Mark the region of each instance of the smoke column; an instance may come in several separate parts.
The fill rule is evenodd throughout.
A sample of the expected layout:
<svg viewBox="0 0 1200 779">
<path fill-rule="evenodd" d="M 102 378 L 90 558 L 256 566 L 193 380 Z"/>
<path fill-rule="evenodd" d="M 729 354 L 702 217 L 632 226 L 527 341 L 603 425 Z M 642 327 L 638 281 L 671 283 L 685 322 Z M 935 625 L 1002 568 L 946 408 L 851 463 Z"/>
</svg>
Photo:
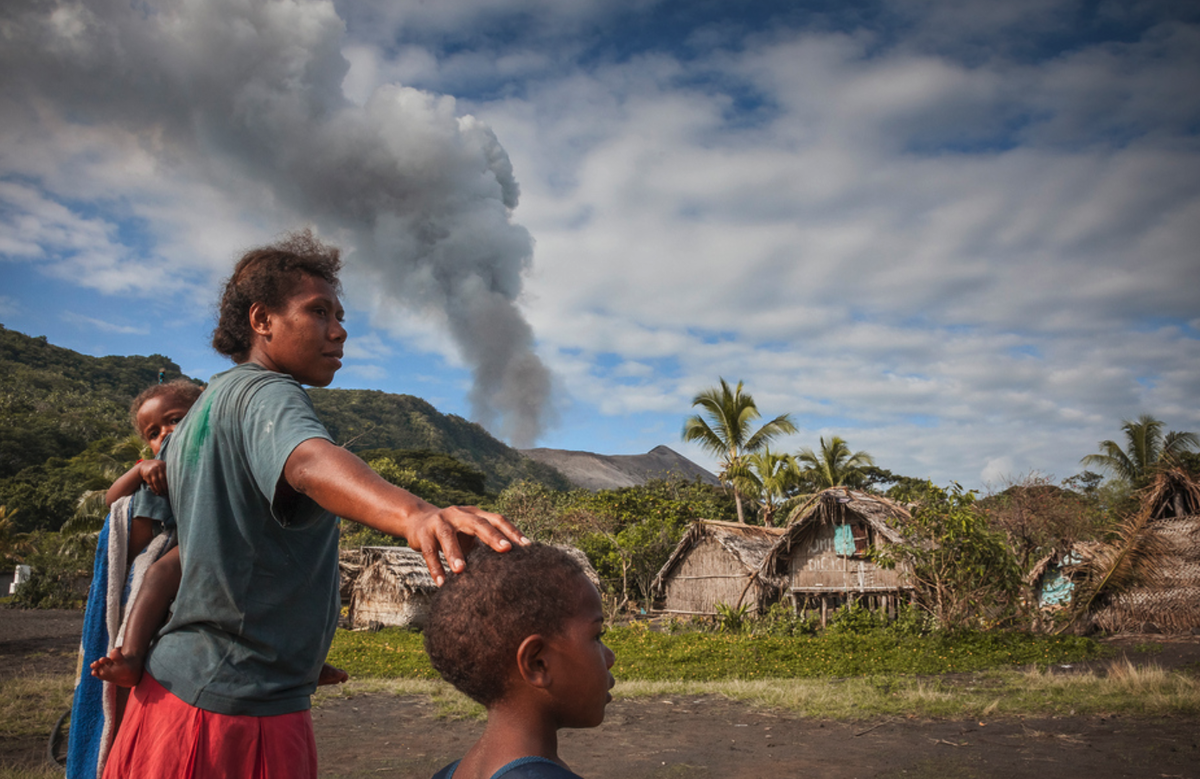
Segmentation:
<svg viewBox="0 0 1200 779">
<path fill-rule="evenodd" d="M 364 107 L 349 103 L 340 88 L 349 65 L 340 52 L 346 30 L 332 3 L 319 0 L 170 0 L 148 3 L 108 0 L 54 3 L 8 0 L 0 6 L 0 113 L 0 141 L 27 140 L 48 124 L 110 129 L 134 140 L 164 173 L 216 185 L 242 208 L 317 226 L 325 236 L 349 248 L 347 271 L 371 282 L 380 321 L 396 305 L 442 321 L 473 372 L 472 403 L 475 417 L 517 446 L 530 446 L 546 423 L 551 376 L 533 351 L 533 332 L 516 305 L 532 255 L 533 238 L 511 219 L 520 194 L 506 153 L 485 123 L 457 113 L 454 99 L 394 85 L 379 88 Z"/>
</svg>

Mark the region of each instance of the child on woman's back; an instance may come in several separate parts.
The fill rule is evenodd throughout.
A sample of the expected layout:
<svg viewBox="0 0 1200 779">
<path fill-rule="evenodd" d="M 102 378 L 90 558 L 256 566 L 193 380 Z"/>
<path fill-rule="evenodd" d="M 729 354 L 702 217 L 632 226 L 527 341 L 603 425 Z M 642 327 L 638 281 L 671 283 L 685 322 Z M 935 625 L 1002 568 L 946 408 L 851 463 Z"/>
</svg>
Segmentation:
<svg viewBox="0 0 1200 779">
<path fill-rule="evenodd" d="M 487 708 L 488 723 L 482 736 L 461 760 L 444 767 L 432 779 L 580 779 L 558 758 L 558 729 L 596 727 L 602 722 L 614 680 L 610 671 L 616 656 L 602 641 L 603 615 L 599 593 L 575 559 L 553 546 L 535 544 L 500 554 L 481 546 L 472 553 L 465 573 L 450 578 L 434 598 L 425 634 L 425 647 L 436 670 L 455 687 Z"/>
<path fill-rule="evenodd" d="M 184 378 L 152 385 L 141 392 L 131 404 L 131 422 L 139 435 L 157 458 L 165 439 L 183 418 L 202 392 L 202 387 Z M 157 459 L 144 459 L 139 461 L 112 484 L 106 494 L 106 502 L 110 507 L 121 497 L 133 495 L 144 484 L 157 494 L 166 495 L 166 463 Z M 134 517 L 129 544 L 129 560 L 145 547 L 154 531 L 150 520 Z"/>
<path fill-rule="evenodd" d="M 157 630 L 163 625 L 180 585 L 181 573 L 179 550 L 176 545 L 151 565 L 136 599 L 129 605 L 123 644 L 90 664 L 92 676 L 122 687 L 133 687 L 140 680 L 146 654 Z M 167 437 L 184 417 L 202 393 L 202 387 L 183 378 L 150 386 L 136 397 L 131 406 L 131 422 L 157 458 Z M 122 497 L 134 494 L 144 485 L 160 496 L 167 494 L 166 463 L 159 458 L 138 462 L 112 484 L 106 495 L 106 501 L 110 506 Z M 132 560 L 148 544 L 154 533 L 154 521 L 135 515 L 130 524 L 128 560 Z M 331 684 L 347 681 L 348 674 L 327 664 L 321 670 L 318 684 Z"/>
</svg>

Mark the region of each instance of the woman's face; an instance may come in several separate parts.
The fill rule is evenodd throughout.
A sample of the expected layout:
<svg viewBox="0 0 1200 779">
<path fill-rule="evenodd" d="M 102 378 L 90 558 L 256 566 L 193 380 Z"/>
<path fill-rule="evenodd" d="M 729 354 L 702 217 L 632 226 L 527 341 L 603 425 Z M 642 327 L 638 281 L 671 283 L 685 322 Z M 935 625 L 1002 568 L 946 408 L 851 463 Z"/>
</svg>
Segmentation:
<svg viewBox="0 0 1200 779">
<path fill-rule="evenodd" d="M 323 279 L 304 273 L 281 310 L 271 311 L 258 303 L 251 307 L 250 315 L 255 334 L 255 341 L 251 349 L 250 360 L 272 370 L 289 375 L 302 384 L 323 387 L 329 384 L 340 367 L 347 333 L 342 324 L 344 312 L 333 286 Z"/>
</svg>

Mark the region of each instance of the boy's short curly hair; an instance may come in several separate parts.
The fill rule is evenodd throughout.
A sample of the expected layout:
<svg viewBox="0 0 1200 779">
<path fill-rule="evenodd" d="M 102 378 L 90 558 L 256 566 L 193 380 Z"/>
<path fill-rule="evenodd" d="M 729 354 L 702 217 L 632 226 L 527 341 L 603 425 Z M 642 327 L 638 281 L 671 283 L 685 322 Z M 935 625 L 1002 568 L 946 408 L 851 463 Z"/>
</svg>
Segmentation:
<svg viewBox="0 0 1200 779">
<path fill-rule="evenodd" d="M 144 440 L 145 437 L 138 424 L 138 414 L 143 405 L 151 399 L 164 396 L 168 396 L 185 402 L 190 406 L 195 402 L 203 391 L 203 387 L 188 379 L 180 378 L 168 382 L 151 385 L 138 394 L 132 402 L 130 409 L 130 420 L 133 427 Z"/>
<path fill-rule="evenodd" d="M 553 546 L 536 543 L 526 546 L 517 546 L 501 554 L 480 543 L 468 557 L 466 572 L 449 578 L 432 600 L 430 615 L 424 630 L 424 645 L 435 669 L 456 688 L 485 707 L 503 698 L 520 643 L 530 635 L 558 636 L 575 605 L 570 593 L 580 578 L 587 582 L 582 566 L 565 551 Z"/>
<path fill-rule="evenodd" d="M 340 250 L 320 241 L 308 229 L 289 234 L 277 243 L 248 251 L 238 262 L 226 283 L 219 306 L 218 322 L 211 339 L 215 350 L 239 363 L 247 359 L 252 343 L 253 332 L 249 320 L 249 310 L 254 303 L 262 303 L 270 310 L 278 310 L 284 306 L 289 296 L 304 274 L 321 278 L 340 291 L 339 274 L 341 267 Z"/>
</svg>

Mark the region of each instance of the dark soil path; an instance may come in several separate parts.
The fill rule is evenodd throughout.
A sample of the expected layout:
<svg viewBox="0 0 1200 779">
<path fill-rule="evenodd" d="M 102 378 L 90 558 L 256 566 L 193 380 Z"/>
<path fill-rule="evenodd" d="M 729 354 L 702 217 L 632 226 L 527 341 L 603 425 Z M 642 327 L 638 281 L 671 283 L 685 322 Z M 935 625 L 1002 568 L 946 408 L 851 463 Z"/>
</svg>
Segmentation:
<svg viewBox="0 0 1200 779">
<path fill-rule="evenodd" d="M 1106 779 L 1110 777 L 1200 777 L 1200 721 L 1193 718 L 1160 720 L 1087 717 L 977 721 L 937 721 L 890 719 L 861 723 L 811 720 L 750 707 L 715 697 L 622 700 L 610 704 L 605 724 L 594 730 L 563 732 L 562 757 L 589 779 L 813 777 L 835 779 L 960 777 L 964 779 L 1031 777 L 1054 779 Z M 438 719 L 424 699 L 383 694 L 357 694 L 325 700 L 313 714 L 323 777 L 426 777 L 467 750 L 482 728 L 480 721 Z M 0 683 L 20 674 L 73 672 L 82 616 L 80 612 L 29 612 L 0 609 Z M 1155 636 L 1116 639 L 1111 642 L 1136 663 L 1153 662 L 1168 668 L 1200 669 L 1200 638 L 1170 640 Z M 0 746 L 0 765 L 34 764 L 44 758 L 45 742 Z M 1151 642 L 1162 645 L 1160 651 L 1147 651 Z"/>
</svg>

